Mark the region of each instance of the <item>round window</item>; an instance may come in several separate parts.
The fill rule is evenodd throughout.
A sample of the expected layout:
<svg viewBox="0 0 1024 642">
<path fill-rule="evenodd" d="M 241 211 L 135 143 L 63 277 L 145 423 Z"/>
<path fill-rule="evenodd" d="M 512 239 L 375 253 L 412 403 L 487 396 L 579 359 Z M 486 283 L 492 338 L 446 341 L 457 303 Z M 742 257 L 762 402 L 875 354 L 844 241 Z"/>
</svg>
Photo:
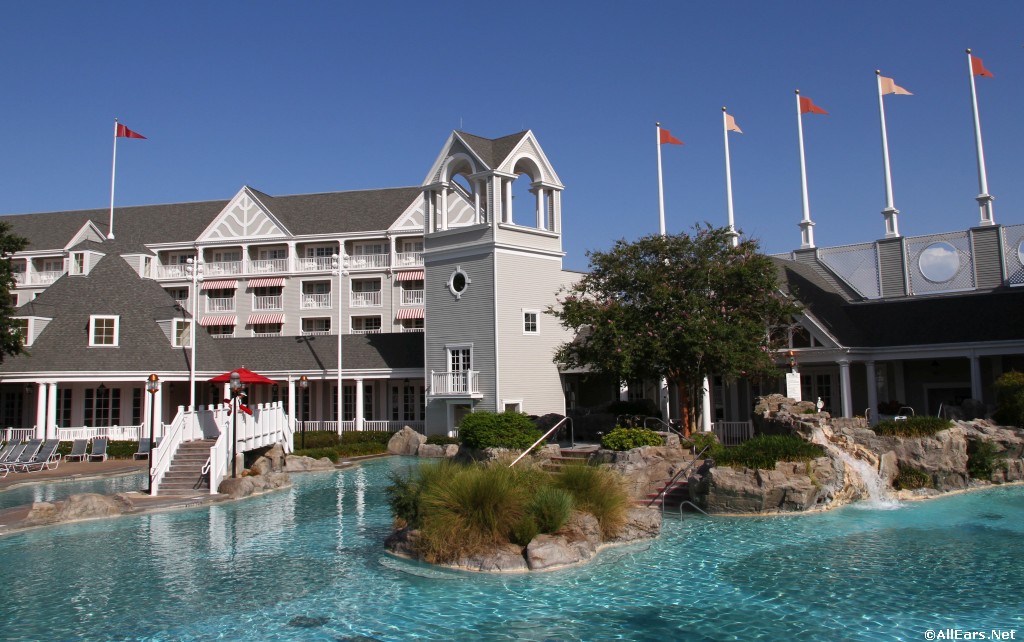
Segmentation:
<svg viewBox="0 0 1024 642">
<path fill-rule="evenodd" d="M 453 271 L 448 280 L 448 285 L 449 289 L 458 301 L 466 290 L 471 281 L 464 271 L 463 271 L 460 266 Z"/>
<path fill-rule="evenodd" d="M 921 273 L 928 280 L 935 283 L 944 283 L 950 281 L 960 269 L 960 259 L 958 251 L 949 242 L 937 242 L 929 245 L 921 252 L 918 262 Z"/>
</svg>

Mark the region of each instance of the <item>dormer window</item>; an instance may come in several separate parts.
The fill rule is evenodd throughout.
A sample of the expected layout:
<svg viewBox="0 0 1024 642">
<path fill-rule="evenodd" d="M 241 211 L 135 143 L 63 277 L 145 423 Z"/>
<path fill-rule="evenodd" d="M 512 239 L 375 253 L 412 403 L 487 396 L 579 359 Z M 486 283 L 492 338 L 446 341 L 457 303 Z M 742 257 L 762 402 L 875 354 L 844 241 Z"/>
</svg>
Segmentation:
<svg viewBox="0 0 1024 642">
<path fill-rule="evenodd" d="M 85 252 L 72 252 L 70 256 L 70 274 L 75 275 L 81 275 L 85 274 L 86 263 Z"/>
<path fill-rule="evenodd" d="M 119 316 L 111 316 L 91 315 L 89 334 L 90 338 L 89 347 L 117 347 L 119 340 Z"/>
<path fill-rule="evenodd" d="M 192 324 L 190 320 L 180 319 L 174 320 L 174 330 L 172 339 L 174 347 L 191 347 Z"/>
</svg>

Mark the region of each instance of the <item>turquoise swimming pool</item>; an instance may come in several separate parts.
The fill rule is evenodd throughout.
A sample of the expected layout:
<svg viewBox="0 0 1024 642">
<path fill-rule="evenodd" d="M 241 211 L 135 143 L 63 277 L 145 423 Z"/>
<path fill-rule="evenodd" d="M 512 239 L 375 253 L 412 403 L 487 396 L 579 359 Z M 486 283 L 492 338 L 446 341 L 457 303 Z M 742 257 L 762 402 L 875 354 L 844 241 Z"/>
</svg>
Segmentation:
<svg viewBox="0 0 1024 642">
<path fill-rule="evenodd" d="M 381 543 L 391 529 L 383 492 L 388 471 L 416 465 L 416 460 L 389 458 L 336 473 L 297 475 L 291 490 L 241 502 L 191 510 L 69 525 L 0 538 L 0 559 L 4 559 L 4 599 L 0 601 L 1 636 L 11 640 L 404 640 L 412 638 L 434 640 L 922 640 L 929 629 L 1003 630 L 1024 633 L 1024 487 L 1000 488 L 882 511 L 849 508 L 824 514 L 776 518 L 696 518 L 666 522 L 662 538 L 652 543 L 607 550 L 588 566 L 541 574 L 502 576 L 443 571 L 383 555 Z"/>
<path fill-rule="evenodd" d="M 73 494 L 84 493 L 117 494 L 115 493 L 143 490 L 147 489 L 147 471 L 104 478 L 60 480 L 36 482 L 29 476 L 23 480 L 27 483 L 0 492 L 0 510 L 35 502 L 51 502 L 63 500 Z"/>
</svg>

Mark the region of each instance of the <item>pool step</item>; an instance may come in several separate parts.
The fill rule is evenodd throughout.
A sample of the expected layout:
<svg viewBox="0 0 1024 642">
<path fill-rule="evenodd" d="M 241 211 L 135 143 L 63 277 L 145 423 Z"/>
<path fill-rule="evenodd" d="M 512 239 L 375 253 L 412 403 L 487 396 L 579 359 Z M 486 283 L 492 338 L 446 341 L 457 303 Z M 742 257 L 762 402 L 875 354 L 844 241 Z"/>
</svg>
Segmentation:
<svg viewBox="0 0 1024 642">
<path fill-rule="evenodd" d="M 559 457 L 551 457 L 549 463 L 544 464 L 543 468 L 550 472 L 560 472 L 565 465 L 569 465 L 581 463 L 585 463 L 594 450 L 583 450 L 561 449 Z"/>
<path fill-rule="evenodd" d="M 678 509 L 682 502 L 690 501 L 689 486 L 687 480 L 683 479 L 674 482 L 669 485 L 664 481 L 658 486 L 643 499 L 638 500 L 637 503 L 644 506 L 669 509 Z"/>
<path fill-rule="evenodd" d="M 210 449 L 214 444 L 216 440 L 208 439 L 185 442 L 180 445 L 172 460 L 171 464 L 159 485 L 159 495 L 190 495 L 198 493 L 208 493 L 210 488 L 208 475 L 201 472 L 210 455 Z"/>
</svg>

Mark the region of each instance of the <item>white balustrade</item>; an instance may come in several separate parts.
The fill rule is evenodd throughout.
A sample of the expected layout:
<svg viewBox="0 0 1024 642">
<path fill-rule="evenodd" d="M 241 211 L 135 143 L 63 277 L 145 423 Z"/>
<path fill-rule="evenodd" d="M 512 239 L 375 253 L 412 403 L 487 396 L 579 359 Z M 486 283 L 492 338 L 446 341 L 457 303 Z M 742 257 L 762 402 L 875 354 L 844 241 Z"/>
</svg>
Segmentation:
<svg viewBox="0 0 1024 642">
<path fill-rule="evenodd" d="M 423 252 L 404 252 L 396 254 L 396 267 L 408 267 L 423 266 Z"/>
<path fill-rule="evenodd" d="M 282 273 L 287 271 L 287 266 L 288 260 L 285 258 L 280 258 L 276 259 L 260 259 L 250 261 L 250 272 L 255 273 Z"/>
<path fill-rule="evenodd" d="M 275 296 L 253 296 L 253 310 L 256 311 L 279 310 L 283 309 L 283 295 L 277 295 Z"/>
<path fill-rule="evenodd" d="M 403 289 L 401 296 L 401 304 L 406 305 L 424 305 L 424 290 L 407 290 Z"/>
<path fill-rule="evenodd" d="M 235 297 L 217 298 L 212 297 L 207 299 L 207 312 L 235 312 Z"/>
<path fill-rule="evenodd" d="M 431 372 L 431 393 L 436 396 L 447 395 L 473 395 L 480 394 L 479 385 L 479 371 L 466 370 L 453 372 Z"/>
<path fill-rule="evenodd" d="M 303 293 L 301 300 L 301 309 L 328 309 L 332 308 L 331 293 L 325 293 L 309 294 Z"/>
<path fill-rule="evenodd" d="M 298 259 L 298 267 L 300 271 L 308 272 L 313 271 L 330 271 L 332 268 L 332 259 L 329 255 L 328 257 L 306 257 Z"/>
<path fill-rule="evenodd" d="M 390 259 L 390 254 L 356 254 L 347 256 L 349 269 L 380 269 L 389 267 Z"/>
<path fill-rule="evenodd" d="M 721 443 L 726 446 L 733 446 L 738 445 L 753 437 L 753 426 L 751 421 L 735 421 L 731 422 L 721 421 L 717 421 L 712 424 L 712 430 L 718 438 Z"/>
<path fill-rule="evenodd" d="M 220 262 L 213 262 L 205 263 L 205 274 L 209 276 L 238 275 L 242 273 L 242 261 L 222 261 Z"/>
<path fill-rule="evenodd" d="M 381 291 L 375 291 L 373 292 L 351 292 L 350 303 L 351 307 L 375 307 L 381 305 Z"/>
<path fill-rule="evenodd" d="M 381 328 L 373 328 L 369 329 L 353 329 L 352 334 L 366 335 L 367 334 L 378 334 L 382 332 Z"/>
</svg>

